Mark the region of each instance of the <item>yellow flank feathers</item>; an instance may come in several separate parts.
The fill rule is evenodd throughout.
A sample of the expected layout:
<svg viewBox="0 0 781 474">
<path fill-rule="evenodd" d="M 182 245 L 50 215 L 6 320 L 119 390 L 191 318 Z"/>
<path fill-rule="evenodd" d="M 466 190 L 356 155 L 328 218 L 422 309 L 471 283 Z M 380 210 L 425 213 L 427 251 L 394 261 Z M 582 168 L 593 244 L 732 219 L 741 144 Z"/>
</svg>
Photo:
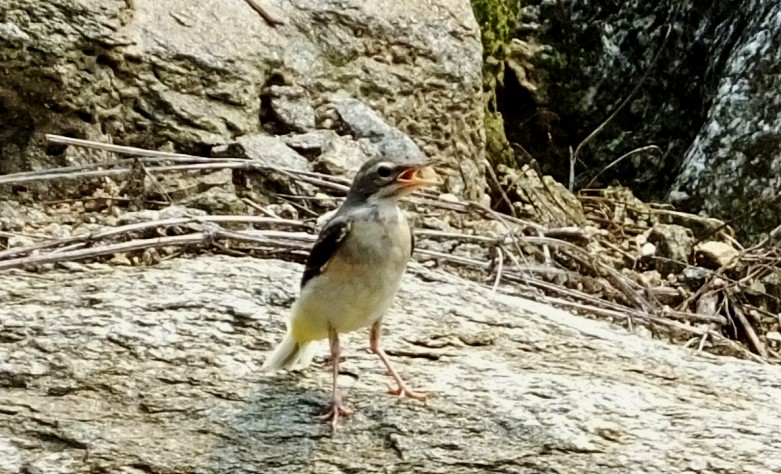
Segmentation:
<svg viewBox="0 0 781 474">
<path fill-rule="evenodd" d="M 323 339 L 328 336 L 321 328 L 313 324 L 313 319 L 304 314 L 300 314 L 297 307 L 294 307 L 293 314 L 291 318 L 289 332 L 292 339 L 297 343 L 301 344 L 317 340 Z"/>
</svg>

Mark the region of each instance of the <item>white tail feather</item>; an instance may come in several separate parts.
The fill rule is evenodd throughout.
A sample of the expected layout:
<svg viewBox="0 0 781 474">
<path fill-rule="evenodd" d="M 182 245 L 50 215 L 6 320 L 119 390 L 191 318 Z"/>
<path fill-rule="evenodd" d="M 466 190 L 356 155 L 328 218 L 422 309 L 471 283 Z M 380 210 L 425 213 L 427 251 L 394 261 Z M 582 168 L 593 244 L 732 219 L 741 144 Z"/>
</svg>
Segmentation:
<svg viewBox="0 0 781 474">
<path fill-rule="evenodd" d="M 270 371 L 282 369 L 293 370 L 300 370 L 309 366 L 314 355 L 315 349 L 313 342 L 297 343 L 288 332 L 275 349 L 268 357 L 262 366 L 262 370 L 266 371 Z"/>
</svg>

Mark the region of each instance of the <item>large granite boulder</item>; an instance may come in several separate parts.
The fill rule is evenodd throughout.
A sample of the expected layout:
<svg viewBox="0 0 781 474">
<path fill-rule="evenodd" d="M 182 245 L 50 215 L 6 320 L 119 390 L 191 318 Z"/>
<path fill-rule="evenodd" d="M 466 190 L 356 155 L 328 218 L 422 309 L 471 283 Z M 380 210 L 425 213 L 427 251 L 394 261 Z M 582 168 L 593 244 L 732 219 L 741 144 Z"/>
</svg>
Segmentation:
<svg viewBox="0 0 781 474">
<path fill-rule="evenodd" d="M 5 0 L 0 7 L 0 173 L 69 161 L 62 146 L 46 146 L 41 134 L 49 132 L 156 148 L 169 142 L 178 150 L 208 155 L 212 147 L 263 129 L 272 133 L 303 132 L 316 126 L 327 127 L 332 118 L 320 106 L 339 98 L 358 98 L 379 112 L 382 117 L 412 137 L 428 156 L 445 161 L 448 190 L 476 198 L 482 191 L 483 105 L 481 90 L 481 47 L 479 30 L 467 0 L 403 1 L 265 0 L 261 3 L 286 23 L 270 26 L 243 0 L 164 1 L 72 0 Z"/>
<path fill-rule="evenodd" d="M 400 370 L 416 388 L 435 393 L 427 405 L 386 395 L 386 376 L 375 356 L 368 352 L 366 331 L 345 337 L 346 360 L 340 382 L 347 403 L 357 410 L 332 436 L 328 425 L 315 419 L 327 400 L 330 387 L 326 342 L 319 344 L 315 365 L 302 373 L 262 374 L 259 367 L 284 330 L 284 319 L 295 297 L 302 266 L 279 261 L 213 256 L 170 260 L 148 269 L 96 264 L 36 273 L 0 274 L 0 444 L 0 472 L 7 473 L 315 473 L 356 472 L 465 474 L 490 472 L 623 473 L 721 472 L 766 473 L 781 471 L 780 367 L 704 354 L 654 341 L 537 303 L 492 293 L 489 289 L 438 271 L 418 269 L 420 276 L 407 275 L 397 301 L 385 319 L 385 345 Z"/>
<path fill-rule="evenodd" d="M 704 210 L 718 218 L 747 216 L 735 225 L 743 237 L 756 235 L 778 225 L 781 206 L 775 196 L 781 188 L 778 178 L 781 165 L 781 3 L 771 0 L 704 3 L 693 0 L 650 2 L 632 0 L 623 2 L 532 0 L 523 2 L 516 38 L 509 46 L 508 72 L 499 100 L 511 142 L 516 143 L 519 157 L 537 159 L 545 172 L 567 182 L 570 152 L 613 113 L 628 96 L 631 100 L 579 154 L 576 184 L 585 185 L 615 159 L 638 148 L 644 148 L 604 172 L 596 184 L 607 184 L 616 178 L 630 186 L 643 199 L 668 199 L 687 210 Z M 744 214 L 755 208 L 758 214 Z"/>
</svg>

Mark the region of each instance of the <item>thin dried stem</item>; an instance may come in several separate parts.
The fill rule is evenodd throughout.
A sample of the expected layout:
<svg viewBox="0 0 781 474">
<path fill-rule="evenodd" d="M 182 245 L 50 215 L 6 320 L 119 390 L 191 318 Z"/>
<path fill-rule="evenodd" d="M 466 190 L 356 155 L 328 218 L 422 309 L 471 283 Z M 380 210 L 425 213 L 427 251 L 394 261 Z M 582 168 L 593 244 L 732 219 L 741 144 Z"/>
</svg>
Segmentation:
<svg viewBox="0 0 781 474">
<path fill-rule="evenodd" d="M 603 130 L 634 97 L 658 61 L 662 52 L 666 46 L 672 29 L 672 24 L 668 24 L 666 31 L 661 44 L 648 67 L 646 69 L 629 94 L 607 118 L 584 139 L 579 143 L 574 152 L 570 152 L 570 177 L 569 188 L 570 192 L 574 192 L 574 182 L 575 178 L 574 171 L 574 166 L 583 147 L 587 144 Z"/>
</svg>

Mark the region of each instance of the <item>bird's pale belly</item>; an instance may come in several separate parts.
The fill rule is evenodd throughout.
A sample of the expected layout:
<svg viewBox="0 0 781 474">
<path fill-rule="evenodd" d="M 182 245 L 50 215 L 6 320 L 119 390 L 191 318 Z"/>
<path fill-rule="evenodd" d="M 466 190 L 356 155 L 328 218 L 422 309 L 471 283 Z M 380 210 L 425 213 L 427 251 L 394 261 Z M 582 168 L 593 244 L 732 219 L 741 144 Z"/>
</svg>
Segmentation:
<svg viewBox="0 0 781 474">
<path fill-rule="evenodd" d="M 292 321 L 297 340 L 302 341 L 328 338 L 328 328 L 332 327 L 339 333 L 351 332 L 371 325 L 383 316 L 391 304 L 400 284 L 404 271 L 406 262 L 391 265 L 347 264 L 342 260 L 336 259 L 328 264 L 327 278 L 322 275 L 315 277 L 306 285 L 294 307 Z"/>
</svg>

